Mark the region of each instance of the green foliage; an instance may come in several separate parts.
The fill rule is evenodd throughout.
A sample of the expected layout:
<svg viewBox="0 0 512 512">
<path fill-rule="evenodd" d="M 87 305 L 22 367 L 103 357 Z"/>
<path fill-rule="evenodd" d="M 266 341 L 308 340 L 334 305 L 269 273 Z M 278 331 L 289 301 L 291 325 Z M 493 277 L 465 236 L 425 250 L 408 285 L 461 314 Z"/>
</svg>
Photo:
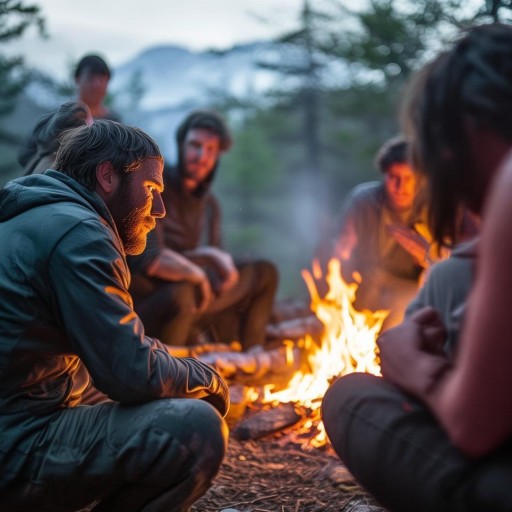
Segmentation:
<svg viewBox="0 0 512 512">
<path fill-rule="evenodd" d="M 479 15 L 482 17 L 490 17 L 493 21 L 498 22 L 512 22 L 512 12 L 507 12 L 505 10 L 512 11 L 512 0 L 486 0 L 484 8 L 480 11 Z"/>
<path fill-rule="evenodd" d="M 373 0 L 363 9 L 351 11 L 341 5 L 339 9 L 354 20 L 355 28 L 331 36 L 331 45 L 324 50 L 355 65 L 355 79 L 360 82 L 376 81 L 387 85 L 395 80 L 403 81 L 431 55 L 431 50 L 435 50 L 447 42 L 459 28 L 466 27 L 477 14 L 477 10 L 467 8 L 467 2 L 462 0 L 421 0 L 409 1 L 387 0 Z"/>
<path fill-rule="evenodd" d="M 0 43 L 5 43 L 21 37 L 30 26 L 35 25 L 41 35 L 45 35 L 44 28 L 44 20 L 40 15 L 39 7 L 35 5 L 26 5 L 22 1 L 8 0 L 0 0 Z M 23 89 L 29 81 L 30 74 L 24 63 L 23 57 L 19 56 L 9 58 L 0 54 L 0 116 L 7 114 L 14 108 L 14 101 L 17 96 Z"/>
<path fill-rule="evenodd" d="M 239 247 L 244 254 L 254 254 L 259 253 L 259 248 L 263 242 L 262 227 L 272 222 L 275 215 L 279 213 L 279 191 L 282 186 L 282 173 L 280 167 L 280 160 L 276 157 L 273 147 L 265 133 L 260 128 L 258 120 L 252 119 L 236 132 L 233 149 L 224 157 L 217 180 L 218 184 L 219 194 L 224 198 L 223 202 L 226 206 L 225 217 L 230 238 L 227 242 L 232 246 Z"/>
<path fill-rule="evenodd" d="M 276 262 L 281 273 L 280 296 L 308 296 L 299 274 L 302 268 L 309 267 L 319 242 L 328 237 L 346 195 L 358 183 L 381 178 L 373 163 L 378 147 L 400 131 L 397 114 L 407 78 L 462 28 L 475 21 L 482 22 L 491 19 L 491 10 L 460 0 L 372 0 L 351 11 L 335 2 L 309 2 L 305 0 L 298 17 L 297 28 L 277 38 L 278 50 L 259 65 L 278 74 L 280 86 L 266 95 L 263 102 L 248 102 L 218 94 L 222 109 L 239 122 L 234 148 L 223 161 L 218 187 L 225 208 L 224 219 L 227 247 L 236 255 L 264 256 Z M 332 69 L 345 69 L 346 81 L 333 80 Z M 497 12 L 509 11 L 511 2 L 502 2 Z"/>
</svg>

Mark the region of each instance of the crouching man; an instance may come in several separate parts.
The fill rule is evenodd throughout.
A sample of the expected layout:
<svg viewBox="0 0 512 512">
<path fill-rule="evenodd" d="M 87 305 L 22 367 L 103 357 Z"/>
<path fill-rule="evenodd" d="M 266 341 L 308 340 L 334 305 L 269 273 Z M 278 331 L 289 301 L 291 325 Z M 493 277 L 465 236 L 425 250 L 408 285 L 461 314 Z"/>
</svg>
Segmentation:
<svg viewBox="0 0 512 512">
<path fill-rule="evenodd" d="M 223 418 L 229 406 L 227 386 L 215 371 L 195 359 L 172 357 L 160 341 L 145 336 L 142 323 L 134 311 L 128 290 L 130 279 L 125 255 L 143 252 L 147 234 L 166 212 L 161 198 L 163 161 L 157 144 L 142 131 L 110 121 L 100 121 L 65 132 L 52 169 L 42 174 L 12 180 L 0 192 L 0 431 L 0 511 L 69 511 L 92 506 L 94 511 L 184 511 L 205 492 L 217 472 L 225 452 L 227 431 Z"/>
</svg>

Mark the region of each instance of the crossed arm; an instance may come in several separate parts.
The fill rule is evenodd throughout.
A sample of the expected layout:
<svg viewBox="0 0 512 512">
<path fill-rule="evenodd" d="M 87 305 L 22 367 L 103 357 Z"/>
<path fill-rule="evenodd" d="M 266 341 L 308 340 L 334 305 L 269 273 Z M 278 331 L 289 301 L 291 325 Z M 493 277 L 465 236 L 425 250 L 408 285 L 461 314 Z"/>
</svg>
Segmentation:
<svg viewBox="0 0 512 512">
<path fill-rule="evenodd" d="M 238 272 L 230 255 L 214 247 L 200 247 L 183 255 L 168 248 L 162 248 L 147 269 L 147 275 L 170 281 L 188 281 L 200 288 L 200 302 L 198 306 L 198 312 L 204 312 L 214 299 L 214 292 L 221 293 L 235 285 L 238 280 Z M 221 284 L 219 290 L 213 290 L 207 274 L 202 266 L 209 263 L 216 269 L 221 278 Z"/>
</svg>

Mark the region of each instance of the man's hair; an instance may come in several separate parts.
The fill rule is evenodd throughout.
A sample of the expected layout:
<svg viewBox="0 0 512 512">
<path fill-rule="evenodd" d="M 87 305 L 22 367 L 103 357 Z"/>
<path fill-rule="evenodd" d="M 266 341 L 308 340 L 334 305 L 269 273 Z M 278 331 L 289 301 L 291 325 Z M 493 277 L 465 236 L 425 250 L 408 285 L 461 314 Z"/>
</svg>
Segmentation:
<svg viewBox="0 0 512 512">
<path fill-rule="evenodd" d="M 409 143 L 403 136 L 398 136 L 387 141 L 379 150 L 375 158 L 375 166 L 383 173 L 387 173 L 394 164 L 404 164 L 408 163 L 408 157 Z"/>
<path fill-rule="evenodd" d="M 109 67 L 103 58 L 98 55 L 90 54 L 85 56 L 80 60 L 76 66 L 74 75 L 76 80 L 83 72 L 88 71 L 92 74 L 101 75 L 106 75 L 109 79 L 111 76 L 111 71 Z"/>
<path fill-rule="evenodd" d="M 480 128 L 488 129 L 498 134 L 506 140 L 512 140 L 512 27 L 496 23 L 473 28 L 449 51 L 442 54 L 418 73 L 408 88 L 402 114 L 405 133 L 411 133 L 412 147 L 411 153 L 413 165 L 426 175 L 429 182 L 431 220 L 435 238 L 439 241 L 455 239 L 457 220 L 464 196 L 465 184 L 475 182 L 468 149 L 467 126 L 469 122 Z"/>
<path fill-rule="evenodd" d="M 188 132 L 193 129 L 203 129 L 211 132 L 218 136 L 220 141 L 220 151 L 228 151 L 232 144 L 232 139 L 228 128 L 223 118 L 215 112 L 206 110 L 198 110 L 190 113 L 179 126 L 176 133 L 176 138 L 179 152 L 181 153 L 183 143 Z"/>
<path fill-rule="evenodd" d="M 109 120 L 97 120 L 90 126 L 84 126 L 64 132 L 60 140 L 60 146 L 55 159 L 54 169 L 71 177 L 91 191 L 96 187 L 96 167 L 102 162 L 109 161 L 117 172 L 125 175 L 138 170 L 146 158 L 162 158 L 159 148 L 155 141 L 140 129 Z"/>
</svg>

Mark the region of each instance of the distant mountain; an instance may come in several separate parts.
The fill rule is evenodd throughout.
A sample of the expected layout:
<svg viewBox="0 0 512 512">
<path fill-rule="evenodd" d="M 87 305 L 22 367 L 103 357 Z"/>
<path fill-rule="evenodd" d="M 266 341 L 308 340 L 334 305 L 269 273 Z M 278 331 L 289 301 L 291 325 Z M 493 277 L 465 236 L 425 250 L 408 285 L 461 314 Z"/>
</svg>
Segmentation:
<svg viewBox="0 0 512 512">
<path fill-rule="evenodd" d="M 258 62 L 280 61 L 282 56 L 272 42 L 261 41 L 237 46 L 225 51 L 208 50 L 196 52 L 180 46 L 170 45 L 149 48 L 119 67 L 114 68 L 109 88 L 114 100 L 114 108 L 119 112 L 126 123 L 141 127 L 156 139 L 165 155 L 173 160 L 175 151 L 174 134 L 178 124 L 188 112 L 194 109 L 210 107 L 218 96 L 235 96 L 240 99 L 258 100 L 270 88 L 285 85 L 282 77 L 258 66 Z M 54 92 L 35 82 L 27 89 L 27 96 L 48 111 L 56 107 L 62 102 L 70 98 L 56 97 Z M 346 68 L 334 66 L 328 69 L 326 83 L 330 80 L 340 83 L 346 75 Z M 26 132 L 27 126 L 22 126 L 21 130 Z"/>
<path fill-rule="evenodd" d="M 277 84 L 277 77 L 272 73 L 257 66 L 257 62 L 276 52 L 273 44 L 268 42 L 257 42 L 249 44 L 239 45 L 225 51 L 207 51 L 195 52 L 183 47 L 171 45 L 154 47 L 148 49 L 123 65 L 114 69 L 113 77 L 108 87 L 114 96 L 116 107 L 126 122 L 141 127 L 154 137 L 160 145 L 163 152 L 170 159 L 175 159 L 175 148 L 174 137 L 177 126 L 189 111 L 198 108 L 206 108 L 211 106 L 213 97 L 217 95 L 234 95 L 239 98 L 254 98 Z M 144 91 L 140 103 L 134 105 L 134 85 Z"/>
<path fill-rule="evenodd" d="M 146 90 L 140 106 L 144 110 L 152 110 L 188 104 L 208 104 L 208 98 L 212 91 L 219 90 L 233 94 L 240 98 L 263 92 L 276 83 L 275 75 L 258 67 L 257 62 L 273 51 L 272 43 L 258 42 L 249 44 L 239 45 L 225 51 L 209 51 L 193 52 L 183 47 L 171 45 L 150 48 L 115 70 L 110 86 L 117 99 L 122 103 L 130 96 L 130 84 L 138 74 L 138 84 Z"/>
</svg>

